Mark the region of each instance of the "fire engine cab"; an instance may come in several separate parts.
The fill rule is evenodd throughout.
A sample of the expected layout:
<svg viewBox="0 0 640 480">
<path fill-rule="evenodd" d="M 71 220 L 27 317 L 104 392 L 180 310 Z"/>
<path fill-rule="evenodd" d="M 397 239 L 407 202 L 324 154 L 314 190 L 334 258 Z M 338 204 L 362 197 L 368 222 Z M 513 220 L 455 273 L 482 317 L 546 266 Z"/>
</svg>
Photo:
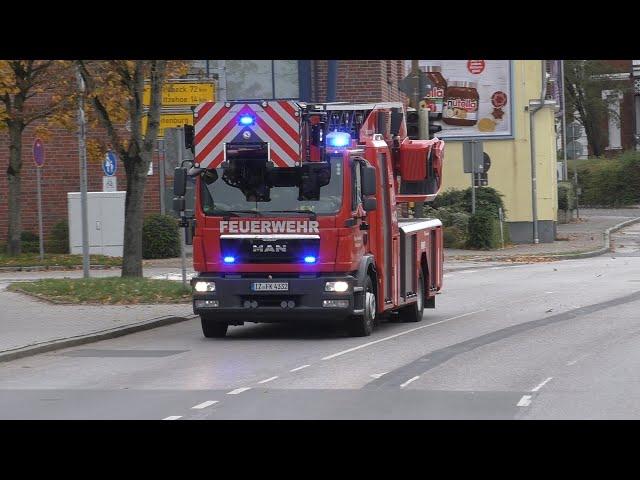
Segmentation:
<svg viewBox="0 0 640 480">
<path fill-rule="evenodd" d="M 442 223 L 435 218 L 407 218 L 407 203 L 433 201 L 441 186 L 444 145 L 442 139 L 412 140 L 407 135 L 406 116 L 403 103 L 351 104 L 308 104 L 292 101 L 244 101 L 240 102 L 206 102 L 194 109 L 194 127 L 185 127 L 186 146 L 194 151 L 194 164 L 177 168 L 174 177 L 174 209 L 180 212 L 188 243 L 193 245 L 193 312 L 199 315 L 205 337 L 225 337 L 229 325 L 241 325 L 245 322 L 306 322 L 312 319 L 342 320 L 352 336 L 369 336 L 378 320 L 394 312 L 404 321 L 421 321 L 424 308 L 435 308 L 435 294 L 442 288 L 443 268 Z M 193 216 L 184 216 L 186 178 L 195 178 L 195 203 Z"/>
</svg>

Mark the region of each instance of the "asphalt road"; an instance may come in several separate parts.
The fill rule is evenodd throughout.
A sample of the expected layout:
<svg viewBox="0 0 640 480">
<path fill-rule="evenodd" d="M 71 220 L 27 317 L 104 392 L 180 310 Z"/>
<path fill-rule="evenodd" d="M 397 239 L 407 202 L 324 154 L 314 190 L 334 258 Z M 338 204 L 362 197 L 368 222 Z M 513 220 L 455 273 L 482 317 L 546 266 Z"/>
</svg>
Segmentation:
<svg viewBox="0 0 640 480">
<path fill-rule="evenodd" d="M 617 235 L 617 253 L 589 259 L 525 265 L 504 265 L 453 271 L 445 275 L 445 288 L 421 323 L 382 322 L 371 337 L 351 338 L 337 325 L 272 324 L 231 327 L 226 339 L 204 339 L 195 320 L 122 337 L 0 364 L 0 419 L 515 419 L 640 419 L 640 224 Z"/>
</svg>

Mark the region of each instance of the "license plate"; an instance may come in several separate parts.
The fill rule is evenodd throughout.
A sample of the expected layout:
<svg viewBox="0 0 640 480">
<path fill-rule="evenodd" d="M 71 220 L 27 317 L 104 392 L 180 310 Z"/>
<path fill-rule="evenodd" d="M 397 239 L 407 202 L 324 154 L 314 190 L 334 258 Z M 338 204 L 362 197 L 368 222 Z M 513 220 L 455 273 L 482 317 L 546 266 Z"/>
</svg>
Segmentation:
<svg viewBox="0 0 640 480">
<path fill-rule="evenodd" d="M 252 284 L 252 291 L 288 291 L 288 282 L 273 282 L 257 283 L 257 282 Z"/>
</svg>

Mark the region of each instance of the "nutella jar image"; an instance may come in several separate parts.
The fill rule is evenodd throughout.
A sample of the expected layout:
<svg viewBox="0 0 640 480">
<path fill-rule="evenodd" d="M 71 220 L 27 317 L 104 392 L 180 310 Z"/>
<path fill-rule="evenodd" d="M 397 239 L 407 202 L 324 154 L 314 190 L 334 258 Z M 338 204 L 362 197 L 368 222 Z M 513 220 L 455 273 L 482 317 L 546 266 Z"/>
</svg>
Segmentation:
<svg viewBox="0 0 640 480">
<path fill-rule="evenodd" d="M 442 116 L 443 122 L 449 125 L 460 126 L 474 126 L 478 120 L 478 115 L 479 97 L 477 89 L 477 83 L 465 80 L 459 80 L 450 80 L 447 86 L 444 99 Z"/>
<path fill-rule="evenodd" d="M 420 67 L 423 72 L 425 72 L 428 82 L 427 92 L 424 97 L 425 106 L 429 111 L 429 119 L 441 119 L 442 117 L 444 98 L 447 86 L 447 82 L 442 75 L 440 65 L 426 65 Z"/>
</svg>

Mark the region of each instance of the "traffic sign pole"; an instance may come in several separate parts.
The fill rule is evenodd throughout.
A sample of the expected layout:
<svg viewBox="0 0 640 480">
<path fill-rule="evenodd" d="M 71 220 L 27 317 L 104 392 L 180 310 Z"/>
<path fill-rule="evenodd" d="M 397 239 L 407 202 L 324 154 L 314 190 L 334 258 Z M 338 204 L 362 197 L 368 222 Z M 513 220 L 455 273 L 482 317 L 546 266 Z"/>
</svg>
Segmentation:
<svg viewBox="0 0 640 480">
<path fill-rule="evenodd" d="M 43 224 L 42 207 L 41 184 L 41 168 L 37 167 L 36 169 L 37 183 L 37 195 L 38 211 L 39 233 L 39 246 L 40 260 L 43 261 L 44 259 L 43 233 Z"/>
</svg>

